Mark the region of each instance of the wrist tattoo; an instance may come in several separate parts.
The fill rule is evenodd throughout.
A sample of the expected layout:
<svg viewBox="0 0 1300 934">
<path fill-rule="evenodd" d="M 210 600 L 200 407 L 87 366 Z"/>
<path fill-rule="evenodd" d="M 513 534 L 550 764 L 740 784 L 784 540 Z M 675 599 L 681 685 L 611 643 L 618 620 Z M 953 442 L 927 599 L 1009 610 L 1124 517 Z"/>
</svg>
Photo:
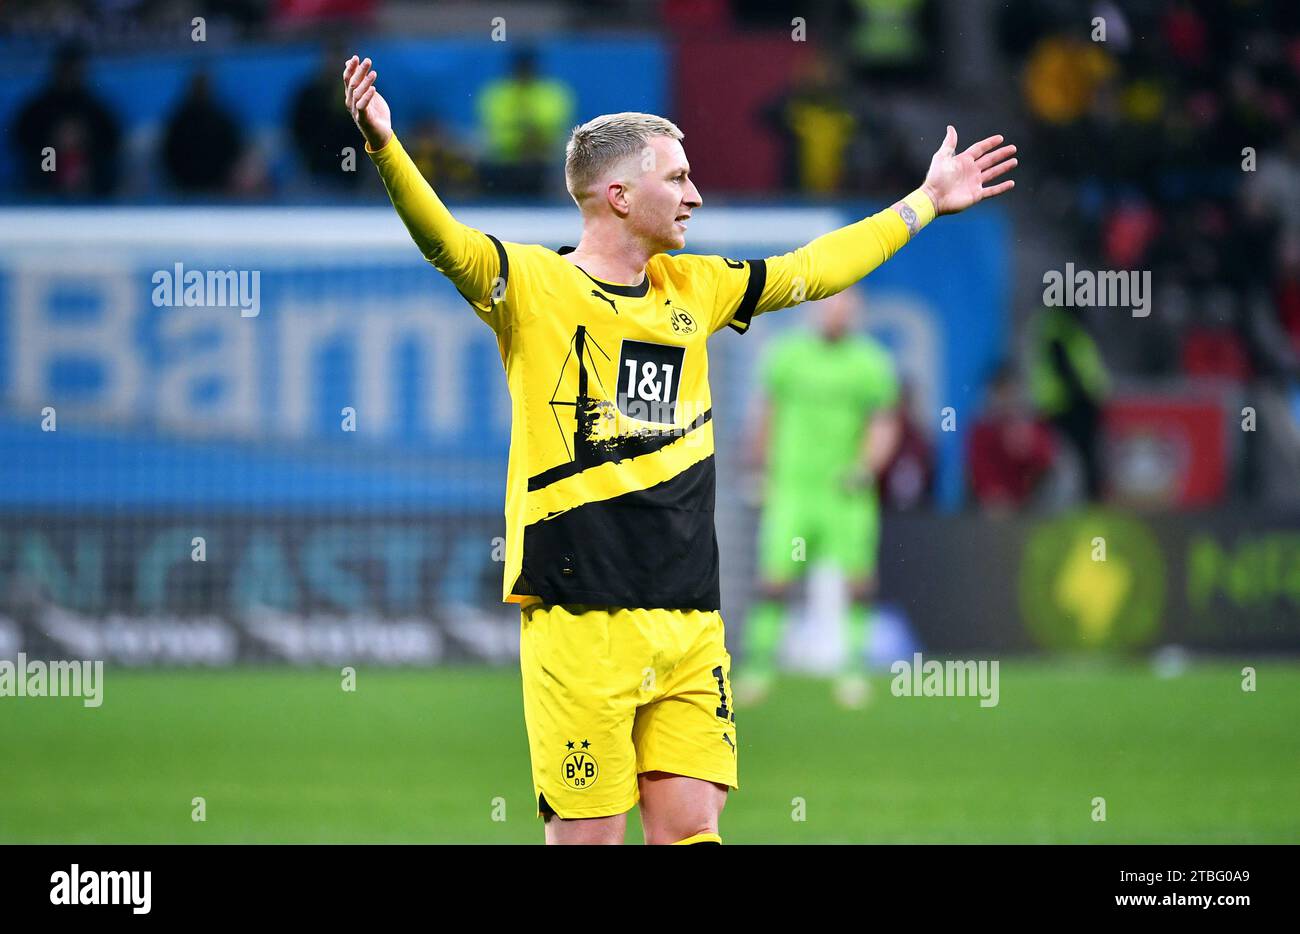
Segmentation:
<svg viewBox="0 0 1300 934">
<path fill-rule="evenodd" d="M 899 214 L 904 221 L 909 231 L 909 236 L 915 236 L 918 230 L 918 217 L 915 211 L 910 205 L 904 203 L 900 205 Z"/>
</svg>

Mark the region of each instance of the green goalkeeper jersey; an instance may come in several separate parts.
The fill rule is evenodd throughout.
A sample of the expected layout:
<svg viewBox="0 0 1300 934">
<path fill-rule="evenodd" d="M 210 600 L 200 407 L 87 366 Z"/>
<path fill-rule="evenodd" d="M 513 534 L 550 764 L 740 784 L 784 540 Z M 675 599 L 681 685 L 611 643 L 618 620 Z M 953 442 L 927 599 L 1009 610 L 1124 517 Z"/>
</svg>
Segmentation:
<svg viewBox="0 0 1300 934">
<path fill-rule="evenodd" d="M 839 491 L 841 480 L 860 466 L 865 432 L 871 413 L 897 404 L 898 384 L 888 352 L 872 338 L 850 334 L 832 342 L 813 332 L 799 331 L 776 339 L 763 360 L 760 378 L 771 407 L 770 435 L 768 439 L 768 482 L 770 490 L 815 494 L 826 491 Z"/>
</svg>

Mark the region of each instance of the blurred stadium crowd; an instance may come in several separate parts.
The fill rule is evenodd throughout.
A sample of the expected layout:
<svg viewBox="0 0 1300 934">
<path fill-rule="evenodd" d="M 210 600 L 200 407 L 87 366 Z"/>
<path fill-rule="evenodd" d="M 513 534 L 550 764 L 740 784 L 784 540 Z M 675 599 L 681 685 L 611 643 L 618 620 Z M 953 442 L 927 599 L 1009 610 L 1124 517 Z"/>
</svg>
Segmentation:
<svg viewBox="0 0 1300 934">
<path fill-rule="evenodd" d="M 1084 497 L 1177 508 L 1244 499 L 1294 503 L 1300 494 L 1300 192 L 1300 5 L 1282 0 L 948 3 L 937 0 L 824 0 L 779 5 L 719 0 L 419 4 L 362 0 L 190 3 L 113 0 L 78 3 L 36 0 L 0 8 L 5 44 L 35 43 L 44 55 L 40 87 L 16 101 L 7 123 L 8 199 L 20 203 L 344 200 L 375 197 L 375 173 L 339 171 L 340 154 L 359 140 L 340 99 L 338 71 L 355 35 L 439 38 L 487 28 L 494 14 L 580 34 L 592 22 L 675 39 L 673 71 L 701 43 L 725 36 L 786 35 L 804 19 L 810 38 L 773 85 L 746 102 L 738 120 L 775 155 L 765 163 L 742 145 L 709 148 L 706 189 L 711 196 L 810 201 L 898 196 L 921 178 L 937 126 L 959 114 L 976 131 L 1006 127 L 1021 147 L 1018 198 L 1008 199 L 1017 223 L 1014 347 L 989 379 L 985 408 L 966 442 L 969 502 L 996 512 Z M 472 126 L 442 118 L 434 103 L 402 131 L 407 146 L 434 187 L 452 198 L 564 199 L 559 164 L 570 126 L 584 119 L 573 87 L 546 67 L 546 57 L 526 40 L 512 42 L 507 67 L 474 88 Z M 288 95 L 282 124 L 270 133 L 252 133 L 235 102 L 223 98 L 209 71 L 225 50 L 249 43 L 311 48 L 318 64 L 276 93 Z M 205 45 L 167 73 L 185 84 L 161 124 L 127 138 L 129 98 L 105 93 L 90 76 L 95 63 L 151 55 L 197 17 L 204 17 Z M 1069 261 L 1080 268 L 1146 270 L 1153 276 L 1155 313 L 1140 323 L 1112 308 L 1044 308 L 1039 276 Z M 896 510 L 926 507 L 933 473 L 930 418 L 911 411 L 899 455 L 881 480 L 885 503 Z M 1204 470 L 1204 431 L 1169 436 L 1175 413 L 1204 403 L 1204 418 L 1219 418 L 1224 467 L 1193 495 L 1170 477 Z M 952 33 L 973 23 L 981 30 L 964 36 L 983 62 L 946 55 Z M 669 94 L 668 111 L 697 139 L 707 135 L 686 121 L 680 74 Z M 41 171 L 41 149 L 55 139 L 62 170 Z"/>
</svg>

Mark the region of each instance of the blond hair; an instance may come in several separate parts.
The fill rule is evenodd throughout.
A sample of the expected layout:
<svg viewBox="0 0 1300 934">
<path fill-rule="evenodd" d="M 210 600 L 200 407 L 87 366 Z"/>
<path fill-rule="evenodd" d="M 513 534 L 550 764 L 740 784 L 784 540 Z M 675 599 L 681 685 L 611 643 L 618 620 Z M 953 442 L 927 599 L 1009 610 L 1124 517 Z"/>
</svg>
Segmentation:
<svg viewBox="0 0 1300 934">
<path fill-rule="evenodd" d="M 666 136 L 680 141 L 685 136 L 674 123 L 657 115 L 635 112 L 602 115 L 574 128 L 566 148 L 565 178 L 568 191 L 580 207 L 602 175 L 611 167 L 627 157 L 640 155 L 652 137 Z"/>
</svg>

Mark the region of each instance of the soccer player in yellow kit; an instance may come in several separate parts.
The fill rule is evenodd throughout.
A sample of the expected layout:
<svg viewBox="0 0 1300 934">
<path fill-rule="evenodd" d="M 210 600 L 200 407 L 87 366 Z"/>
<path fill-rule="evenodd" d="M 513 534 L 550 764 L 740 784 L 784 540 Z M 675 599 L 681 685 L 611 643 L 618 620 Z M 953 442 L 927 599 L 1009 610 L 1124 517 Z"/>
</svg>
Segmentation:
<svg viewBox="0 0 1300 934">
<path fill-rule="evenodd" d="M 351 57 L 344 68 L 345 100 L 402 221 L 426 259 L 447 277 L 496 336 L 513 405 L 505 510 L 507 525 L 503 600 L 521 605 L 521 671 L 533 780 L 548 843 L 622 843 L 628 810 L 639 803 L 646 843 L 720 843 L 719 816 L 737 779 L 737 738 L 719 596 L 718 553 L 713 521 L 715 480 L 706 341 L 725 327 L 744 333 L 756 315 L 838 293 L 885 261 L 938 214 L 954 213 L 1012 188 L 1011 180 L 983 186 L 1015 167 L 1014 148 L 994 135 L 956 154 L 956 131 L 950 127 L 922 186 L 887 209 L 781 256 L 748 260 L 666 253 L 684 247 L 688 219 L 702 203 L 674 123 L 640 112 L 602 115 L 574 129 L 566 151 L 566 184 L 582 214 L 583 232 L 578 247 L 566 251 L 504 241 L 458 222 L 419 174 L 395 134 L 370 61 Z"/>
</svg>

